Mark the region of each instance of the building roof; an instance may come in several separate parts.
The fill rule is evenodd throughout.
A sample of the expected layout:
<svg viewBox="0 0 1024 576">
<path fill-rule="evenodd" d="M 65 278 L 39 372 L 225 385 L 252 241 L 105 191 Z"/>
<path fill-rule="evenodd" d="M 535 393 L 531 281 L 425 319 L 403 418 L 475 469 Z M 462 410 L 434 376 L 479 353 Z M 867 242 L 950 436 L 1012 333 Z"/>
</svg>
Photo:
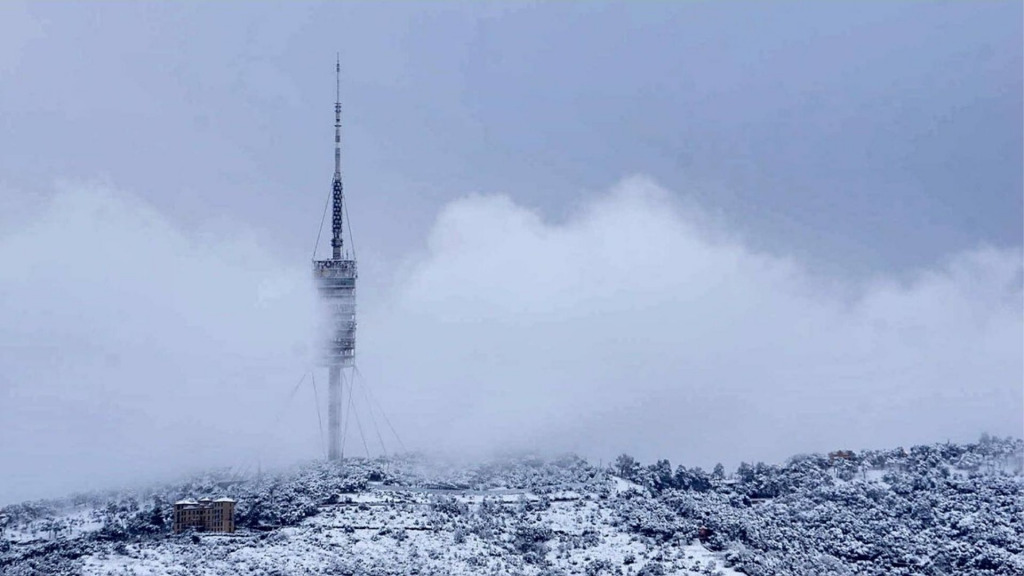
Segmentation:
<svg viewBox="0 0 1024 576">
<path fill-rule="evenodd" d="M 213 502 L 218 502 L 222 503 L 226 502 L 235 504 L 236 500 L 225 497 L 213 500 L 205 496 L 197 501 L 191 498 L 179 500 L 173 504 L 178 505 L 182 505 L 193 506 L 206 505 Z"/>
</svg>

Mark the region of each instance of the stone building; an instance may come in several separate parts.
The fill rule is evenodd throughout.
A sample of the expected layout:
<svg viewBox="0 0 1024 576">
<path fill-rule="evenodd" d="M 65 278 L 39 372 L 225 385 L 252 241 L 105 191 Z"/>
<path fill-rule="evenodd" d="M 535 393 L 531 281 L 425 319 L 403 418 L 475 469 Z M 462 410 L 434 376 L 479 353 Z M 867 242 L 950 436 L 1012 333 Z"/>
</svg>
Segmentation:
<svg viewBox="0 0 1024 576">
<path fill-rule="evenodd" d="M 234 513 L 236 501 L 229 498 L 221 498 L 214 500 L 207 498 L 202 498 L 198 501 L 190 499 L 181 500 L 174 503 L 173 524 L 173 532 L 178 533 L 188 529 L 205 532 L 224 532 L 231 533 L 235 531 Z"/>
</svg>

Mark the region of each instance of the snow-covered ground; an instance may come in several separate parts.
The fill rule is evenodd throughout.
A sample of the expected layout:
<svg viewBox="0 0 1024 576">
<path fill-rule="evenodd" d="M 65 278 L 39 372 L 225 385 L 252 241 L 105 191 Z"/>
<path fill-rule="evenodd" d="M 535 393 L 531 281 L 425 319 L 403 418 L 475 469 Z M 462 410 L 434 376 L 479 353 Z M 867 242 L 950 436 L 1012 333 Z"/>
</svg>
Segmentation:
<svg viewBox="0 0 1024 576">
<path fill-rule="evenodd" d="M 784 465 L 742 465 L 731 478 L 659 462 L 646 467 L 625 456 L 607 469 L 598 469 L 575 457 L 548 460 L 521 458 L 460 467 L 438 466 L 414 456 L 384 461 L 350 460 L 345 465 L 311 463 L 274 476 L 232 481 L 201 476 L 185 484 L 154 487 L 147 492 L 77 495 L 66 500 L 24 503 L 0 509 L 0 575 L 17 576 L 58 574 L 203 576 L 228 574 L 444 575 L 599 576 L 826 574 L 1024 574 L 1024 478 L 1021 474 L 1024 441 L 1009 440 L 962 446 L 948 444 L 863 453 L 843 462 L 812 454 L 792 459 Z M 170 501 L 198 496 L 229 496 L 238 500 L 238 533 L 170 535 Z"/>
<path fill-rule="evenodd" d="M 619 569 L 623 575 L 636 574 L 653 562 L 663 568 L 666 575 L 717 574 L 729 576 L 739 573 L 723 567 L 722 555 L 709 551 L 696 541 L 670 546 L 651 546 L 617 524 L 615 512 L 596 495 L 585 497 L 571 490 L 544 496 L 521 490 L 469 491 L 417 490 L 388 487 L 345 496 L 340 504 L 324 505 L 318 513 L 295 526 L 268 532 L 244 530 L 234 535 L 198 534 L 198 543 L 189 538 L 168 538 L 156 543 L 127 545 L 117 552 L 106 550 L 85 556 L 81 573 L 91 575 L 223 574 L 230 573 L 268 574 L 276 571 L 283 574 L 429 573 L 459 575 L 494 574 L 593 574 Z M 551 530 L 541 559 L 531 564 L 508 549 L 515 544 L 500 534 L 514 534 L 514 525 L 523 522 Z M 510 515 L 494 514 L 496 538 L 483 538 L 471 529 L 474 517 L 490 505 L 509 509 Z M 431 509 L 440 494 L 465 511 L 466 526 Z M 607 479 L 613 491 L 643 488 L 615 477 Z M 529 505 L 546 499 L 549 503 L 541 509 Z"/>
</svg>

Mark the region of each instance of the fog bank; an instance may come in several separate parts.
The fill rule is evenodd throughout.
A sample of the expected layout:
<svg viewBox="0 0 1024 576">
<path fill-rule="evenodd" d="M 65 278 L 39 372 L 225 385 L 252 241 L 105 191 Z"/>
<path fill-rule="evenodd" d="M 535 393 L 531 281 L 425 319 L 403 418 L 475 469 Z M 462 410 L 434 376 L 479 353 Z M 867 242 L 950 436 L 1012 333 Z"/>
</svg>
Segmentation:
<svg viewBox="0 0 1024 576">
<path fill-rule="evenodd" d="M 576 451 L 598 460 L 626 451 L 646 460 L 665 457 L 686 465 L 777 460 L 799 452 L 974 439 L 982 432 L 1021 435 L 1024 400 L 1024 321 L 1022 317 L 1022 257 L 1020 250 L 977 246 L 898 277 L 829 278 L 784 255 L 765 253 L 736 226 L 716 221 L 645 178 L 630 178 L 585 203 L 563 221 L 553 222 L 501 195 L 469 195 L 443 208 L 427 241 L 399 267 L 361 261 L 358 363 L 408 448 L 478 457 L 505 450 Z M 310 382 L 291 394 L 298 378 L 311 369 L 315 301 L 307 262 L 277 262 L 252 230 L 212 218 L 203 230 L 184 230 L 130 194 L 99 187 L 68 185 L 46 200 L 0 219 L 0 487 L 0 502 L 163 478 L 197 469 L 282 464 L 323 454 Z M 351 439 L 349 454 L 361 455 L 363 446 Z M 320 375 L 319 401 L 324 403 L 325 379 Z"/>
<path fill-rule="evenodd" d="M 388 305 L 363 316 L 361 362 L 369 377 L 380 382 L 407 435 L 427 446 L 449 451 L 508 449 L 574 450 L 603 459 L 625 450 L 645 459 L 664 457 L 687 464 L 781 459 L 798 452 L 978 438 L 980 432 L 1021 435 L 1024 352 L 1021 251 L 981 247 L 952 255 L 930 269 L 910 271 L 897 278 L 839 279 L 822 277 L 791 258 L 760 252 L 757 246 L 643 178 L 631 178 L 581 208 L 564 222 L 550 222 L 503 196 L 473 196 L 451 203 L 438 217 L 424 253 L 409 262 Z"/>
<path fill-rule="evenodd" d="M 0 439 L 0 502 L 162 478 L 206 467 L 228 468 L 255 460 L 260 452 L 284 451 L 281 438 L 271 438 L 270 427 L 295 380 L 307 369 L 313 299 L 304 262 L 289 266 L 270 260 L 253 235 L 240 228 L 183 231 L 133 196 L 104 187 L 66 185 L 45 201 L 20 203 L 21 222 L 5 221 L 0 237 Z M 316 445 L 310 440 L 307 455 L 316 455 Z"/>
</svg>

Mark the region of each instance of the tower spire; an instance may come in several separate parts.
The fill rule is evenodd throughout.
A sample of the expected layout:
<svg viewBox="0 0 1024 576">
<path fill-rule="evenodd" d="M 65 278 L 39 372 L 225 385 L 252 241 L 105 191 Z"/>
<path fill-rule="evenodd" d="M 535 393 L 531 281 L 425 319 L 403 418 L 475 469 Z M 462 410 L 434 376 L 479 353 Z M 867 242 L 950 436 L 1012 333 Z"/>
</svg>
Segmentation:
<svg viewBox="0 0 1024 576">
<path fill-rule="evenodd" d="M 340 140 L 341 118 L 340 85 L 340 52 L 336 61 L 336 92 L 335 115 L 335 165 L 334 176 L 335 180 L 340 180 L 341 173 L 340 170 Z"/>
<path fill-rule="evenodd" d="M 332 214 L 332 258 L 339 261 L 342 257 L 343 236 L 342 231 L 343 201 L 343 188 L 341 174 L 341 151 L 340 147 L 341 135 L 340 71 L 340 52 L 336 60 L 336 92 L 335 115 L 335 145 L 334 158 L 335 162 L 332 186 L 332 199 L 333 203 Z"/>
</svg>

